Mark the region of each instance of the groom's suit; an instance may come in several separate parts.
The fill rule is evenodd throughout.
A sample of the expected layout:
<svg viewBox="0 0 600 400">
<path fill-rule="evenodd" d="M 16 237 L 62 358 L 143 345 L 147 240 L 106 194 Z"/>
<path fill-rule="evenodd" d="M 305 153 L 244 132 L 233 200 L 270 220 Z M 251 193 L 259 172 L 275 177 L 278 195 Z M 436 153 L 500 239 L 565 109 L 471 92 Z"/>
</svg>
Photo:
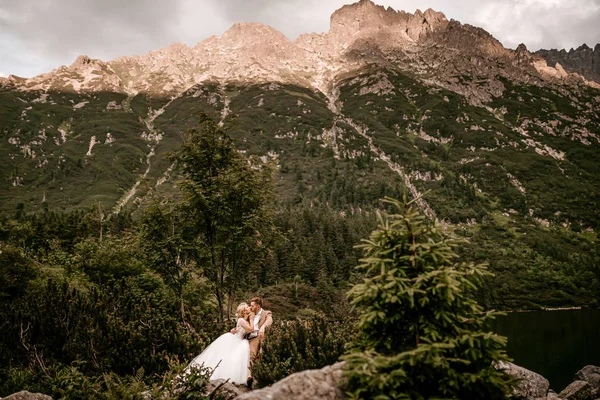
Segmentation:
<svg viewBox="0 0 600 400">
<path fill-rule="evenodd" d="M 261 309 L 257 315 L 258 319 L 257 324 L 255 321 L 255 331 L 250 334 L 248 339 L 250 348 L 250 356 L 249 375 L 251 372 L 252 366 L 255 360 L 260 348 L 261 343 L 261 339 L 260 335 L 257 335 L 260 330 L 265 330 L 272 325 L 273 321 L 271 311 Z"/>
</svg>

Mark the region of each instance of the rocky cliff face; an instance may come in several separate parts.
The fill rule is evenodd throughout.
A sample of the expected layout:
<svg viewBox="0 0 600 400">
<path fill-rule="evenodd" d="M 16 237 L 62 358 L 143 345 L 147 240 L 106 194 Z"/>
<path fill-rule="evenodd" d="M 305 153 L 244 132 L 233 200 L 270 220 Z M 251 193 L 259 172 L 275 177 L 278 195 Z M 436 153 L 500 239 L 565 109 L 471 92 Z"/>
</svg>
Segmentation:
<svg viewBox="0 0 600 400">
<path fill-rule="evenodd" d="M 545 59 L 548 65 L 553 67 L 558 63 L 567 71 L 571 73 L 576 73 L 584 77 L 588 80 L 600 83 L 600 44 L 597 44 L 593 50 L 585 44 L 575 49 L 571 49 L 567 52 L 565 49 L 559 50 L 554 49 L 548 50 L 542 49 L 534 53 Z"/>
<path fill-rule="evenodd" d="M 418 76 L 425 82 L 432 83 L 464 95 L 474 104 L 480 104 L 500 95 L 503 87 L 497 78 L 501 76 L 526 83 L 542 84 L 555 82 L 579 84 L 579 80 L 560 70 L 547 66 L 539 56 L 530 54 L 523 48 L 516 51 L 507 50 L 487 32 L 479 28 L 447 20 L 444 14 L 429 9 L 424 12 L 418 10 L 413 14 L 376 5 L 369 0 L 362 0 L 357 3 L 342 7 L 331 16 L 330 30 L 323 34 L 304 34 L 293 43 L 275 29 L 258 23 L 236 23 L 220 37 L 214 36 L 203 41 L 191 48 L 182 44 L 174 44 L 142 56 L 120 58 L 106 62 L 82 56 L 69 67 L 63 66 L 49 73 L 25 80 L 10 76 L 2 85 L 12 85 L 21 90 L 65 90 L 89 92 L 109 91 L 132 94 L 141 93 L 176 95 L 192 86 L 203 82 L 242 83 L 278 82 L 319 90 L 329 97 L 340 78 L 374 64 L 385 65 L 391 63 L 405 71 Z M 476 85 L 461 83 L 459 76 L 479 76 L 486 81 Z"/>
</svg>

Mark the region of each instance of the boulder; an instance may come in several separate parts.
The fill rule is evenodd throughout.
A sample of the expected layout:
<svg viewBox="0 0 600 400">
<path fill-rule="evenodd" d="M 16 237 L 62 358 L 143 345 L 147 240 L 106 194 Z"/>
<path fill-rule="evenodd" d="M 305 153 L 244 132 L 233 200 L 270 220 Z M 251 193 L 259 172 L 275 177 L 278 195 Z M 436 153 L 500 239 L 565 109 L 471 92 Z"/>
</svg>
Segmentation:
<svg viewBox="0 0 600 400">
<path fill-rule="evenodd" d="M 339 362 L 333 365 L 325 367 L 319 370 L 307 370 L 293 374 L 275 383 L 271 386 L 261 389 L 252 391 L 237 397 L 236 400 L 286 400 L 290 399 L 299 400 L 311 400 L 315 399 L 332 400 L 342 400 L 344 397 L 340 385 L 342 381 L 342 374 L 343 362 Z"/>
<path fill-rule="evenodd" d="M 560 398 L 554 391 L 550 390 L 547 395 L 546 400 L 561 400 Z"/>
<path fill-rule="evenodd" d="M 53 399 L 49 396 L 44 394 L 38 393 L 31 393 L 27 391 L 21 391 L 17 393 L 15 393 L 4 398 L 1 400 L 51 400 Z"/>
<path fill-rule="evenodd" d="M 224 400 L 232 400 L 245 393 L 249 391 L 246 385 L 237 385 L 230 382 L 227 382 L 223 379 L 219 379 L 217 380 L 211 380 L 209 385 L 207 386 L 206 391 L 209 395 L 215 391 L 216 398 Z"/>
<path fill-rule="evenodd" d="M 512 398 L 527 400 L 531 400 L 546 399 L 547 394 L 550 386 L 548 380 L 539 374 L 508 362 L 497 362 L 496 369 L 504 371 L 513 377 L 518 379 L 519 383 L 513 388 Z"/>
<path fill-rule="evenodd" d="M 580 380 L 576 380 L 569 385 L 562 391 L 558 394 L 560 398 L 566 400 L 592 400 L 592 387 L 588 382 Z"/>
<path fill-rule="evenodd" d="M 596 397 L 600 397 L 600 367 L 591 365 L 587 365 L 575 374 L 575 378 L 578 380 L 585 381 L 589 383 L 593 392 Z"/>
</svg>

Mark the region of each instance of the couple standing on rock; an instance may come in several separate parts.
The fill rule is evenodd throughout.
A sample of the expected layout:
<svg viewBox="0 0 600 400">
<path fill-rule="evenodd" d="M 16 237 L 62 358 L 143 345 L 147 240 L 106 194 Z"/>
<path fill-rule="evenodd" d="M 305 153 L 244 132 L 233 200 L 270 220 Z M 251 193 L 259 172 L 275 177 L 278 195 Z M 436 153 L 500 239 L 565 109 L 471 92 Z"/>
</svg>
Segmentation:
<svg viewBox="0 0 600 400">
<path fill-rule="evenodd" d="M 272 325 L 273 321 L 271 312 L 262 308 L 262 300 L 259 296 L 251 299 L 250 305 L 244 302 L 237 307 L 236 314 L 237 321 L 236 327 L 229 332 L 222 335 L 207 347 L 202 353 L 192 360 L 186 371 L 193 367 L 203 366 L 214 369 L 210 379 L 228 379 L 232 382 L 238 384 L 246 383 L 251 388 L 253 380 L 252 373 L 252 367 L 260 350 L 261 345 L 266 329 Z"/>
</svg>

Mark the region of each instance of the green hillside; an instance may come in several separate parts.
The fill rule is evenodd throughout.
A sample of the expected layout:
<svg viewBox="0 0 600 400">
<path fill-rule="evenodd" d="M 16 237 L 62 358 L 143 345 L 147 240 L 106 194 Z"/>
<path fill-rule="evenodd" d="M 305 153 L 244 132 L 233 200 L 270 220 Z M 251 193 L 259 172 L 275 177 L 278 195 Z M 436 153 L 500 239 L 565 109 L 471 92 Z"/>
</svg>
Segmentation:
<svg viewBox="0 0 600 400">
<path fill-rule="evenodd" d="M 239 151 L 278 164 L 277 185 L 280 207 L 324 206 L 341 211 L 379 208 L 379 198 L 427 193 L 420 207 L 469 240 L 465 257 L 489 263 L 497 274 L 482 297 L 489 305 L 503 308 L 597 304 L 600 292 L 597 231 L 600 227 L 598 208 L 600 188 L 600 90 L 585 87 L 519 85 L 501 77 L 504 94 L 483 106 L 474 106 L 457 93 L 425 84 L 405 72 L 379 67 L 339 80 L 335 99 L 305 88 L 280 84 L 242 85 L 200 84 L 171 99 L 143 95 L 16 92 L 5 89 L 1 92 L 0 209 L 7 217 L 19 212 L 84 208 L 100 204 L 105 209 L 135 211 L 153 194 L 171 194 L 175 180 L 166 154 L 177 150 L 187 129 L 195 124 L 198 112 L 208 113 L 227 125 Z M 97 143 L 89 150 L 93 136 Z"/>
</svg>

